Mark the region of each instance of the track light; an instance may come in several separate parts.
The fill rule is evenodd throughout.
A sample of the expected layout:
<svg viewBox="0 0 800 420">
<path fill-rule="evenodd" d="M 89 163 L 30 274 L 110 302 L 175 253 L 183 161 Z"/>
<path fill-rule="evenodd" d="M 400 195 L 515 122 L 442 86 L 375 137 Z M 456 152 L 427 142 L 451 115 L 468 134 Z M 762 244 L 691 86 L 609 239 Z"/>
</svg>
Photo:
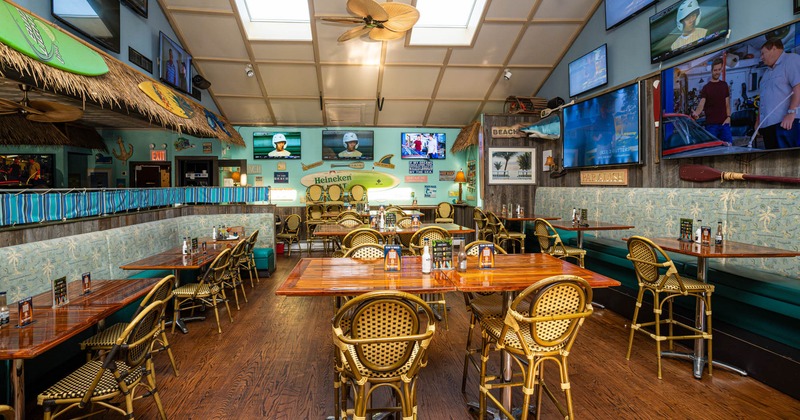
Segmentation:
<svg viewBox="0 0 800 420">
<path fill-rule="evenodd" d="M 512 76 L 512 72 L 507 68 L 506 68 L 503 73 L 503 78 L 506 80 L 510 80 Z"/>
<path fill-rule="evenodd" d="M 254 70 L 254 69 L 252 64 L 247 64 L 245 69 L 245 73 L 247 76 L 248 77 L 253 77 L 255 73 Z"/>
</svg>

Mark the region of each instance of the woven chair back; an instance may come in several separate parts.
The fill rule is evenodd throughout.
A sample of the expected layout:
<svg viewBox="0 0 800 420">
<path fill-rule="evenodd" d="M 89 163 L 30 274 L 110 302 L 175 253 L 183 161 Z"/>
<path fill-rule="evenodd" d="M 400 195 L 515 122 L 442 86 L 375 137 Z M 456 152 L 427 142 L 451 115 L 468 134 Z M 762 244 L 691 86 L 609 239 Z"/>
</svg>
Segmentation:
<svg viewBox="0 0 800 420">
<path fill-rule="evenodd" d="M 325 206 L 325 212 L 334 213 L 341 213 L 344 209 L 344 205 L 340 202 L 338 203 L 326 203 Z"/>
<path fill-rule="evenodd" d="M 432 246 L 433 240 L 452 238 L 452 235 L 445 229 L 438 226 L 427 226 L 414 233 L 410 241 L 410 246 L 412 250 L 421 250 L 424 246 L 424 241 L 426 238 L 430 240 Z"/>
<path fill-rule="evenodd" d="M 308 221 L 319 221 L 323 220 L 322 216 L 325 210 L 321 204 L 314 204 L 310 205 L 307 205 L 306 210 L 306 217 Z"/>
<path fill-rule="evenodd" d="M 128 325 L 117 340 L 115 345 L 117 352 L 112 348 L 106 361 L 106 367 L 113 360 L 124 362 L 132 371 L 136 368 L 144 364 L 146 360 L 150 355 L 152 341 L 161 330 L 161 321 L 166 305 L 164 301 L 154 301 L 138 314 Z"/>
<path fill-rule="evenodd" d="M 512 316 L 520 326 L 520 340 L 524 337 L 523 331 L 529 334 L 535 344 L 550 351 L 558 350 L 571 343 L 582 320 L 592 314 L 591 301 L 592 292 L 588 282 L 578 276 L 562 275 L 547 278 L 537 282 L 527 288 L 513 301 L 511 306 Z M 521 305 L 530 309 L 530 318 L 523 317 L 517 309 Z"/>
<path fill-rule="evenodd" d="M 349 191 L 351 204 L 354 203 L 362 203 L 367 202 L 367 189 L 363 185 L 359 184 L 352 184 Z"/>
<path fill-rule="evenodd" d="M 477 207 L 473 209 L 473 219 L 479 231 L 484 230 L 487 226 L 487 215 L 479 208 Z"/>
<path fill-rule="evenodd" d="M 246 240 L 247 245 L 246 248 L 246 252 L 248 255 L 252 254 L 257 242 L 259 230 L 257 228 Z"/>
<path fill-rule="evenodd" d="M 384 259 L 384 249 L 383 245 L 372 243 L 366 243 L 364 244 L 357 245 L 351 248 L 345 253 L 344 257 L 361 260 L 369 260 Z"/>
<path fill-rule="evenodd" d="M 343 202 L 344 190 L 342 186 L 338 184 L 332 184 L 327 187 L 326 193 L 327 191 L 327 201 L 336 202 Z"/>
<path fill-rule="evenodd" d="M 400 214 L 405 214 L 403 209 L 400 207 L 396 205 L 390 205 L 385 208 L 386 213 L 387 212 L 394 212 Z"/>
<path fill-rule="evenodd" d="M 479 256 L 479 245 L 484 244 L 492 244 L 494 243 L 490 241 L 480 240 L 476 240 L 466 245 L 465 251 L 466 255 L 471 256 Z M 494 244 L 494 253 L 497 254 L 508 254 L 501 246 Z"/>
<path fill-rule="evenodd" d="M 316 184 L 307 187 L 306 194 L 306 203 L 318 203 L 324 201 L 325 193 L 325 189 L 322 185 Z"/>
<path fill-rule="evenodd" d="M 407 216 L 399 217 L 398 215 L 397 223 L 397 227 L 404 229 L 407 229 L 412 227 L 413 218 Z"/>
<path fill-rule="evenodd" d="M 154 285 L 148 293 L 142 300 L 134 315 L 135 316 L 147 307 L 151 303 L 157 301 L 166 301 L 172 298 L 172 292 L 175 286 L 176 279 L 174 275 L 168 275 Z"/>
<path fill-rule="evenodd" d="M 673 278 L 678 284 L 681 290 L 685 290 L 682 280 L 678 274 L 673 262 L 663 249 L 645 237 L 638 236 L 634 236 L 628 239 L 628 248 L 629 252 L 628 259 L 632 261 L 635 271 L 640 282 L 644 283 L 652 287 L 667 280 L 661 275 L 664 269 L 666 269 L 665 276 Z"/>
<path fill-rule="evenodd" d="M 352 231 L 345 236 L 342 241 L 342 246 L 349 249 L 358 245 L 367 244 L 381 244 L 383 240 L 381 233 L 376 230 L 369 228 L 360 228 Z"/>
<path fill-rule="evenodd" d="M 452 218 L 454 213 L 454 208 L 451 203 L 445 202 L 441 202 L 437 205 L 436 212 L 436 218 Z"/>
<path fill-rule="evenodd" d="M 336 223 L 342 226 L 354 228 L 360 226 L 364 224 L 362 220 L 358 218 L 350 217 L 344 217 L 346 218 L 339 219 Z"/>
<path fill-rule="evenodd" d="M 219 287 L 226 275 L 231 258 L 231 249 L 227 248 L 221 252 L 209 266 L 206 272 L 201 279 L 201 284 L 205 283 L 212 290 Z M 198 293 L 202 288 L 200 287 L 196 287 Z"/>
<path fill-rule="evenodd" d="M 550 253 L 554 245 L 561 242 L 558 234 L 549 222 L 543 219 L 536 219 L 534 222 L 534 233 L 539 243 L 542 253 Z"/>
<path fill-rule="evenodd" d="M 351 210 L 345 210 L 347 211 L 340 212 L 338 216 L 337 215 L 337 220 L 340 220 L 346 218 L 354 218 L 360 220 L 362 220 L 361 219 L 360 215 L 356 212 Z"/>
<path fill-rule="evenodd" d="M 295 214 L 291 214 L 285 218 L 284 223 L 283 229 L 282 233 L 287 234 L 297 234 L 300 229 L 302 221 L 300 215 Z"/>
</svg>

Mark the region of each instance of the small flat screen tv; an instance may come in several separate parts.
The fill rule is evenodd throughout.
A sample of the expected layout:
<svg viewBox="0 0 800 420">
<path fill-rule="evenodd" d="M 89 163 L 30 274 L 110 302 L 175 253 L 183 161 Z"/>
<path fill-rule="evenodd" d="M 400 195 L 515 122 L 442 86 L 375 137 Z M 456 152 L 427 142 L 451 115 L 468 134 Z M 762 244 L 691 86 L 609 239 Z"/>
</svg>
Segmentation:
<svg viewBox="0 0 800 420">
<path fill-rule="evenodd" d="M 708 43 L 725 37 L 729 33 L 728 0 L 683 0 L 669 6 L 650 17 L 650 35 L 651 63 L 655 63 L 669 59 Z"/>
<path fill-rule="evenodd" d="M 581 102 L 563 109 L 563 156 L 565 168 L 595 167 L 609 165 L 636 164 L 640 162 L 640 103 L 638 83 L 634 83 Z"/>
<path fill-rule="evenodd" d="M 191 93 L 191 71 L 192 57 L 178 44 L 162 32 L 159 32 L 159 75 L 161 81 L 179 90 L 187 93 Z"/>
<path fill-rule="evenodd" d="M 253 132 L 253 155 L 254 159 L 301 159 L 301 132 Z"/>
<path fill-rule="evenodd" d="M 604 44 L 594 50 L 575 60 L 569 63 L 569 74 L 570 96 L 573 97 L 590 90 L 607 84 L 608 79 L 607 64 L 607 45 Z"/>
<path fill-rule="evenodd" d="M 605 11 L 606 31 L 620 25 L 657 2 L 659 0 L 604 0 Z"/>
<path fill-rule="evenodd" d="M 51 0 L 52 14 L 56 19 L 105 48 L 116 53 L 120 53 L 120 0 Z"/>
<path fill-rule="evenodd" d="M 800 133 L 792 136 L 790 131 L 782 131 L 787 136 L 774 136 L 783 117 L 787 115 L 792 97 L 788 81 L 779 89 L 775 89 L 768 68 L 761 60 L 761 49 L 768 40 L 779 40 L 783 44 L 784 54 L 796 55 L 800 46 L 800 26 L 796 23 L 765 32 L 697 58 L 663 70 L 661 74 L 662 118 L 662 134 L 661 154 L 663 158 L 689 158 L 705 156 L 728 155 L 794 149 L 800 149 Z M 727 102 L 716 93 L 721 86 L 723 95 L 727 92 Z M 698 116 L 698 106 L 704 97 L 704 107 Z M 717 82 L 711 78 L 715 69 L 719 74 Z M 724 123 L 730 109 L 730 124 Z"/>
<path fill-rule="evenodd" d="M 370 130 L 322 130 L 322 160 L 368 160 L 370 161 L 374 159 L 374 132 Z"/>
<path fill-rule="evenodd" d="M 405 133 L 401 133 L 401 159 L 446 159 L 446 140 L 445 133 L 434 133 L 409 132 Z"/>
<path fill-rule="evenodd" d="M 55 187 L 55 154 L 0 154 L 0 188 Z"/>
</svg>

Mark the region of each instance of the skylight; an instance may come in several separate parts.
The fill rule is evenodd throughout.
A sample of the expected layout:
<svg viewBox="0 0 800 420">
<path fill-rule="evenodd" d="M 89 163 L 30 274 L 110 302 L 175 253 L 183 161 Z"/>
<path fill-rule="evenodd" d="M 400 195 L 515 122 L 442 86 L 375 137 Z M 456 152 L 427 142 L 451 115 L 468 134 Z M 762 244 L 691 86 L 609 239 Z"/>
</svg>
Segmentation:
<svg viewBox="0 0 800 420">
<path fill-rule="evenodd" d="M 249 40 L 297 41 L 310 41 L 312 38 L 311 34 L 310 17 L 307 0 L 235 0 Z"/>
<path fill-rule="evenodd" d="M 409 45 L 462 46 L 471 45 L 476 30 L 486 5 L 487 0 L 417 0 L 416 7 L 420 13 L 420 19 L 411 31 Z"/>
</svg>

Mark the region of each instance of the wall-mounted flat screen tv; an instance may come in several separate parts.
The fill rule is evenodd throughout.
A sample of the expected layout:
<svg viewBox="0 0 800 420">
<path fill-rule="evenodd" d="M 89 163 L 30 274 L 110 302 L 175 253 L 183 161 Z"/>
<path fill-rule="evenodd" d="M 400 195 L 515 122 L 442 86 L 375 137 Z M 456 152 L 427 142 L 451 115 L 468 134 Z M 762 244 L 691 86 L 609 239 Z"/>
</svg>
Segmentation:
<svg viewBox="0 0 800 420">
<path fill-rule="evenodd" d="M 55 154 L 0 154 L 0 188 L 55 187 Z"/>
<path fill-rule="evenodd" d="M 177 43 L 162 32 L 159 32 L 159 75 L 161 81 L 177 89 L 187 93 L 191 93 L 191 69 L 192 57 Z"/>
<path fill-rule="evenodd" d="M 374 160 L 374 132 L 370 130 L 322 130 L 322 160 Z"/>
<path fill-rule="evenodd" d="M 620 25 L 657 2 L 659 0 L 604 0 L 605 11 L 606 31 Z"/>
<path fill-rule="evenodd" d="M 565 168 L 593 167 L 609 165 L 636 164 L 640 162 L 640 103 L 638 82 L 611 91 L 568 107 L 563 108 L 563 159 Z"/>
<path fill-rule="evenodd" d="M 431 133 L 410 132 L 406 133 L 401 133 L 401 159 L 446 159 L 446 140 L 445 133 Z"/>
<path fill-rule="evenodd" d="M 607 45 L 604 44 L 594 50 L 575 60 L 569 63 L 569 76 L 570 96 L 573 97 L 590 90 L 607 84 L 608 79 L 607 64 Z"/>
<path fill-rule="evenodd" d="M 301 159 L 301 132 L 253 132 L 253 155 L 254 159 Z"/>
<path fill-rule="evenodd" d="M 116 53 L 120 53 L 120 0 L 51 0 L 52 14 L 56 19 L 105 48 Z"/>
<path fill-rule="evenodd" d="M 651 63 L 655 63 L 669 59 L 708 43 L 725 37 L 729 33 L 728 0 L 683 0 L 669 6 L 650 17 L 650 29 Z"/>
<path fill-rule="evenodd" d="M 776 59 L 784 54 L 796 55 L 800 46 L 798 24 L 791 24 L 750 38 L 722 49 L 662 71 L 662 138 L 661 153 L 663 158 L 681 158 L 759 152 L 800 148 L 800 129 L 795 118 L 793 131 L 781 128 L 780 123 L 788 113 L 793 97 L 790 84 L 798 84 L 800 80 L 775 83 L 776 75 L 761 60 L 761 48 L 768 42 L 765 60 Z M 783 45 L 783 53 L 777 47 L 777 42 Z M 730 124 L 724 123 L 730 113 Z M 702 100 L 703 104 L 702 113 L 698 107 Z"/>
</svg>

